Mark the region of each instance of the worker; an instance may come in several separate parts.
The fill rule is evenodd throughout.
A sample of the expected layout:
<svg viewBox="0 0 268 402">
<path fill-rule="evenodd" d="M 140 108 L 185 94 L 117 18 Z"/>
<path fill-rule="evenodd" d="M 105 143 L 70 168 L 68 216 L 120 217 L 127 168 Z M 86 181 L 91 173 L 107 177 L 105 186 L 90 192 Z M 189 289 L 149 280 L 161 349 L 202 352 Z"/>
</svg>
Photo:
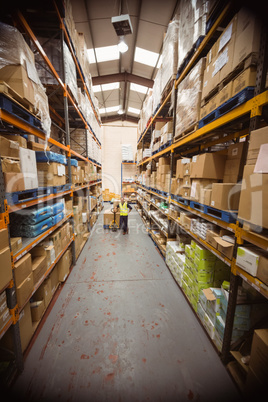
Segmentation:
<svg viewBox="0 0 268 402">
<path fill-rule="evenodd" d="M 119 203 L 120 219 L 120 227 L 123 231 L 123 235 L 128 234 L 128 214 L 132 209 L 132 208 L 125 200 L 123 195 L 121 198 L 121 202 Z"/>
</svg>

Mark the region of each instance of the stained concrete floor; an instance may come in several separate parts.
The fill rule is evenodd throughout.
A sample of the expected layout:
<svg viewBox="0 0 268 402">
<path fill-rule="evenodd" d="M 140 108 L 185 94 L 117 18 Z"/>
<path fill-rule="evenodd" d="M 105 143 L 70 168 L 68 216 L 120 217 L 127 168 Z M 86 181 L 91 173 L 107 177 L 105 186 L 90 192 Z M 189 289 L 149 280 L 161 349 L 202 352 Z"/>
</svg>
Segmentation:
<svg viewBox="0 0 268 402">
<path fill-rule="evenodd" d="M 133 209 L 129 218 L 130 234 L 125 236 L 118 232 L 114 233 L 103 229 L 103 214 L 101 214 L 90 237 L 62 289 L 26 358 L 24 371 L 18 378 L 12 389 L 20 401 L 24 396 L 26 401 L 124 401 L 128 402 L 141 401 L 238 401 L 238 393 L 223 364 L 173 278 L 159 253 L 146 232 L 139 214 Z"/>
</svg>

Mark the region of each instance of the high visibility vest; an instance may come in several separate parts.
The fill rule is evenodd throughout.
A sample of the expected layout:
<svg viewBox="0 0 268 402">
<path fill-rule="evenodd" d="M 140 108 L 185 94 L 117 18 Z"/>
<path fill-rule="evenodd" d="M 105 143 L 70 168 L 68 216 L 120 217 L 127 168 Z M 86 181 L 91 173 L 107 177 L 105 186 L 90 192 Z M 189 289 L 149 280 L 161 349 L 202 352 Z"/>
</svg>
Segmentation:
<svg viewBox="0 0 268 402">
<path fill-rule="evenodd" d="M 128 209 L 126 201 L 123 205 L 120 203 L 119 204 L 120 212 L 120 216 L 127 216 L 128 214 Z"/>
</svg>

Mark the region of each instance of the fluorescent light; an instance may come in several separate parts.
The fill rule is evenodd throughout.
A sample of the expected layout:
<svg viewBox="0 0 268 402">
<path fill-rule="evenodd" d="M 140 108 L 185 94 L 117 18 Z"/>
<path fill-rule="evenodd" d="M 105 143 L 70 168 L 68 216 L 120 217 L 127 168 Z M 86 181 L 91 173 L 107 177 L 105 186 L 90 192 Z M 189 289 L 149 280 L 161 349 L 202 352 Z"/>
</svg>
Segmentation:
<svg viewBox="0 0 268 402">
<path fill-rule="evenodd" d="M 128 49 L 128 45 L 125 43 L 123 35 L 122 37 L 121 35 L 119 41 L 118 45 L 118 49 L 120 53 L 125 53 Z"/>
<path fill-rule="evenodd" d="M 130 90 L 132 90 L 136 92 L 140 92 L 141 93 L 146 94 L 148 90 L 148 87 L 141 85 L 133 83 L 131 83 L 130 86 Z"/>
<path fill-rule="evenodd" d="M 149 65 L 147 66 L 155 67 L 159 56 L 159 54 L 148 50 L 137 47 L 136 48 L 134 57 L 134 61 L 144 64 Z"/>
<path fill-rule="evenodd" d="M 128 107 L 128 111 L 132 113 L 137 114 L 139 115 L 140 113 L 140 109 L 134 108 L 132 107 Z"/>
</svg>

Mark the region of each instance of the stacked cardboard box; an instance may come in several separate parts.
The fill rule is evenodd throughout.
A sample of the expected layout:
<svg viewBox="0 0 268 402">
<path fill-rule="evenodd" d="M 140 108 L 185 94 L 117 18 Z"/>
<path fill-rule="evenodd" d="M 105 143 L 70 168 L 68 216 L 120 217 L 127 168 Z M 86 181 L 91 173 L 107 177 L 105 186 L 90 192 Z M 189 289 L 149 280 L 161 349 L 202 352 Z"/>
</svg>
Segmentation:
<svg viewBox="0 0 268 402">
<path fill-rule="evenodd" d="M 10 318 L 10 312 L 8 307 L 7 304 L 6 292 L 5 291 L 0 294 L 0 331 L 2 330 Z"/>
<path fill-rule="evenodd" d="M 4 228 L 0 230 L 0 264 L 1 268 L 0 273 L 0 289 L 2 289 L 10 282 L 12 278 L 11 257 L 10 255 L 9 240 L 8 230 Z"/>
<path fill-rule="evenodd" d="M 251 132 L 246 164 L 244 168 L 240 200 L 238 214 L 239 218 L 251 224 L 259 226 L 261 228 L 268 228 L 268 196 L 267 192 L 268 186 L 267 151 L 268 135 L 267 126 Z"/>
<path fill-rule="evenodd" d="M 180 195 L 186 198 L 190 197 L 191 181 L 190 177 L 191 169 L 191 159 L 189 158 L 185 158 L 177 160 L 176 169 L 177 189 L 175 193 L 176 195 Z"/>
<path fill-rule="evenodd" d="M 246 392 L 250 394 L 252 397 L 256 397 L 256 392 L 259 392 L 258 395 L 263 395 L 266 391 L 266 387 L 268 375 L 268 367 L 267 363 L 268 359 L 268 329 L 258 329 L 254 331 L 252 344 L 251 348 L 250 359 L 248 370 L 246 385 Z"/>
<path fill-rule="evenodd" d="M 30 296 L 32 292 L 34 285 L 31 254 L 27 252 L 27 254 L 18 260 L 14 265 L 14 272 L 16 288 L 16 293 L 18 305 L 21 309 L 27 300 Z"/>
<path fill-rule="evenodd" d="M 43 187 L 50 186 L 60 186 L 66 184 L 66 173 L 65 169 L 66 169 L 65 165 L 60 163 L 54 162 L 49 163 L 41 162 L 37 164 L 37 168 L 38 180 L 39 186 Z"/>
<path fill-rule="evenodd" d="M 249 247 L 244 247 L 240 246 L 237 250 L 236 264 L 251 275 L 260 279 L 264 284 L 268 285 L 268 254 L 262 250 L 258 248 L 253 246 Z"/>
</svg>

